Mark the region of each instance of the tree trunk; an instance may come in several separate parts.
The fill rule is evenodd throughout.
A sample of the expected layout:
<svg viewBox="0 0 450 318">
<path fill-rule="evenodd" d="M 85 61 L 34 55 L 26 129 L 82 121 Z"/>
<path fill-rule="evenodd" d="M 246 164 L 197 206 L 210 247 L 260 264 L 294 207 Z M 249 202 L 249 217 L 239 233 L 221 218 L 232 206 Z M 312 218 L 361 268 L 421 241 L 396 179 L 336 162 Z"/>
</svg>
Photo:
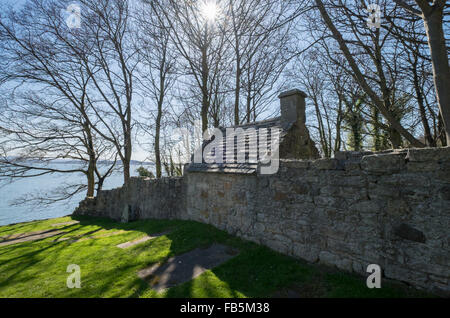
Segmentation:
<svg viewBox="0 0 450 318">
<path fill-rule="evenodd" d="M 204 133 L 208 128 L 208 96 L 204 94 L 203 93 L 202 107 L 201 111 L 202 129 L 202 133 Z"/>
<path fill-rule="evenodd" d="M 450 144 L 450 71 L 443 29 L 443 7 L 439 9 L 435 8 L 429 10 L 428 14 L 423 13 L 423 20 L 428 39 L 433 70 L 433 79 L 438 103 L 441 114 L 446 135 L 447 144 Z"/>
<path fill-rule="evenodd" d="M 424 137 L 428 146 L 435 147 L 436 145 L 434 140 L 432 136 L 426 113 L 423 97 L 419 82 L 419 79 L 417 71 L 417 61 L 416 58 L 412 66 L 414 88 L 416 92 L 416 96 L 419 108 L 422 123 L 424 130 Z"/>
<path fill-rule="evenodd" d="M 251 93 L 252 89 L 251 85 L 251 81 L 249 79 L 246 89 L 247 89 L 246 104 L 246 111 L 247 123 L 249 123 L 252 121 L 251 118 L 252 113 L 251 100 L 252 102 Z M 254 120 L 256 121 L 256 116 L 254 116 Z"/>
<path fill-rule="evenodd" d="M 391 127 L 389 129 L 389 140 L 393 149 L 398 149 L 402 147 L 402 140 L 401 135 L 395 128 Z"/>
<path fill-rule="evenodd" d="M 338 109 L 336 123 L 336 137 L 334 147 L 334 153 L 336 153 L 338 151 L 340 151 L 341 145 L 341 132 L 342 112 L 342 99 L 339 95 Z"/>
<path fill-rule="evenodd" d="M 105 176 L 101 178 L 99 178 L 97 185 L 97 197 L 99 193 L 102 189 L 105 178 Z"/>
<path fill-rule="evenodd" d="M 92 135 L 89 124 L 88 122 L 85 122 L 83 126 L 86 136 L 87 148 L 88 155 L 89 157 L 89 161 L 87 173 L 87 192 L 86 197 L 90 198 L 94 197 L 95 187 L 95 178 L 96 160 L 96 156 L 94 148 L 94 144 Z"/>
<path fill-rule="evenodd" d="M 235 93 L 235 97 L 234 116 L 234 124 L 239 126 L 240 122 L 239 114 L 240 94 L 240 89 L 241 83 L 240 85 L 241 77 L 241 71 L 240 60 L 239 56 L 237 56 L 236 63 L 236 69 L 237 67 L 236 74 Z"/>
<path fill-rule="evenodd" d="M 208 86 L 209 70 L 207 56 L 207 45 L 206 47 L 207 39 L 207 29 L 205 29 L 204 40 L 205 46 L 203 46 L 201 50 L 202 56 L 202 67 L 201 71 L 202 77 L 202 103 L 201 110 L 202 130 L 203 134 L 208 128 L 208 115 L 209 107 Z"/>
<path fill-rule="evenodd" d="M 130 178 L 130 163 L 128 160 L 127 162 L 123 162 L 123 166 L 124 172 L 123 170 L 124 180 L 124 184 L 127 184 L 129 182 Z"/>
<path fill-rule="evenodd" d="M 247 123 L 250 123 L 251 121 L 251 99 L 250 95 L 247 96 L 246 105 L 247 119 Z"/>
<path fill-rule="evenodd" d="M 329 150 L 325 134 L 323 121 L 322 119 L 323 117 L 320 110 L 317 98 L 316 96 L 312 96 L 313 103 L 315 108 L 316 118 L 318 122 L 318 127 L 320 139 L 320 141 L 322 148 L 323 153 L 325 158 L 329 158 L 330 156 Z"/>
<path fill-rule="evenodd" d="M 87 187 L 87 192 L 86 197 L 90 198 L 94 197 L 95 187 L 95 174 L 94 176 L 95 170 L 95 160 L 93 163 L 90 159 L 87 173 L 87 182 L 88 180 Z"/>
<path fill-rule="evenodd" d="M 380 130 L 380 119 L 379 112 L 377 108 L 371 105 L 371 111 L 373 119 L 372 131 L 373 137 L 373 149 L 374 151 L 378 151 L 383 150 L 382 147 L 383 144 L 382 137 Z"/>
<path fill-rule="evenodd" d="M 373 59 L 376 67 L 379 78 L 379 84 L 382 96 L 382 100 L 385 108 L 390 114 L 393 118 L 394 117 L 399 123 L 401 118 L 399 118 L 398 113 L 395 108 L 399 107 L 393 103 L 390 98 L 391 94 L 391 90 L 388 86 L 385 74 L 383 69 L 382 62 L 382 57 L 381 48 L 379 44 L 379 29 L 377 29 L 376 34 L 376 40 L 374 43 L 375 48 L 374 59 Z M 401 148 L 402 144 L 402 140 L 400 132 L 398 131 L 392 123 L 389 123 L 389 140 L 393 149 L 397 149 Z"/>
<path fill-rule="evenodd" d="M 159 82 L 160 80 L 159 95 L 157 105 L 158 109 L 157 110 L 157 116 L 155 126 L 155 141 L 154 148 L 155 154 L 156 174 L 156 178 L 161 178 L 162 176 L 161 162 L 160 145 L 160 135 L 162 115 L 162 107 L 164 102 L 165 92 L 165 77 L 161 68 L 160 70 L 160 75 Z M 166 58 L 164 53 L 163 61 L 163 65 L 165 64 Z"/>
<path fill-rule="evenodd" d="M 155 135 L 155 142 L 154 147 L 155 155 L 156 173 L 156 177 L 160 179 L 162 175 L 161 166 L 160 144 L 160 135 L 161 123 L 162 111 L 161 102 L 158 102 L 158 112 L 156 120 Z"/>
<path fill-rule="evenodd" d="M 124 135 L 124 158 L 123 162 L 124 174 L 124 184 L 127 184 L 129 181 L 131 176 L 130 173 L 130 165 L 132 154 L 132 124 L 131 126 L 132 114 L 131 112 L 132 108 L 132 100 L 131 87 L 132 79 L 130 76 L 129 80 L 129 84 L 127 87 L 127 106 L 126 113 L 127 115 L 125 121 L 125 127 L 123 127 Z"/>
<path fill-rule="evenodd" d="M 438 132 L 438 139 L 440 140 L 441 146 L 445 147 L 446 146 L 448 145 L 445 133 L 445 130 L 443 126 L 443 122 L 441 113 L 439 113 L 438 118 L 437 128 Z"/>
<path fill-rule="evenodd" d="M 131 139 L 131 135 L 129 131 L 128 130 L 125 134 L 124 139 L 125 137 L 124 153 L 125 153 L 123 158 L 122 159 L 123 168 L 124 184 L 128 183 L 130 179 L 130 166 L 132 150 Z"/>
</svg>

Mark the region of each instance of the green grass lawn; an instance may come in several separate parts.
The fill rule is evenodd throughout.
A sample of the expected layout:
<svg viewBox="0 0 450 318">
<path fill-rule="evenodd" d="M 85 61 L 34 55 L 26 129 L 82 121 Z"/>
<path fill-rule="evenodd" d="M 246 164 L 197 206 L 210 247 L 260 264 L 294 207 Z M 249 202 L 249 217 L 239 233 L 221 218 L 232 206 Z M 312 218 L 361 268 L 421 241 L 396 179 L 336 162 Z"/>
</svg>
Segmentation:
<svg viewBox="0 0 450 318">
<path fill-rule="evenodd" d="M 64 232 L 56 236 L 32 242 L 26 242 L 0 247 L 0 297 L 274 297 L 283 297 L 294 291 L 296 295 L 303 297 L 418 297 L 431 296 L 399 284 L 389 283 L 383 280 L 381 289 L 367 289 L 365 282 L 365 278 L 344 273 L 325 267 L 311 264 L 282 255 L 267 248 L 236 238 L 205 224 L 187 221 L 170 221 L 158 220 L 140 221 L 123 224 L 104 219 L 81 217 L 66 217 L 54 219 L 24 223 L 0 227 L 0 236 L 4 237 L 10 234 L 52 229 L 51 224 L 69 221 L 73 219 L 80 220 L 79 224 L 63 225 L 58 228 Z M 215 242 L 228 245 L 239 249 L 240 253 L 234 258 L 190 281 L 159 293 L 152 290 L 149 285 L 137 276 L 137 271 L 176 255 L 184 253 L 199 247 L 206 247 Z M 69 264 L 78 264 L 81 269 L 81 288 L 67 289 L 66 281 L 69 274 L 65 271 Z M 127 249 L 120 249 L 115 246 L 121 243 L 167 230 L 172 230 L 167 234 Z M 94 238 L 73 243 L 69 240 L 56 242 L 53 240 L 63 237 L 77 238 L 90 237 Z M 101 235 L 124 230 L 123 233 L 107 237 Z"/>
</svg>

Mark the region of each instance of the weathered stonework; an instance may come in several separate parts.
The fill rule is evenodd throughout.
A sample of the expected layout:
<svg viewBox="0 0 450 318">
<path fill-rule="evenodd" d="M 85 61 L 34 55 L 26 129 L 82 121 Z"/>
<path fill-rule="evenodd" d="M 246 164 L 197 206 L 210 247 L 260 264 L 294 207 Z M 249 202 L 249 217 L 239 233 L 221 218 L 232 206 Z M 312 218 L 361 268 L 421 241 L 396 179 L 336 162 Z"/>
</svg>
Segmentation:
<svg viewBox="0 0 450 318">
<path fill-rule="evenodd" d="M 111 218 L 118 221 L 126 222 L 139 219 L 180 219 L 184 214 L 185 209 L 184 198 L 184 182 L 183 178 L 164 178 L 157 180 L 153 180 L 141 178 L 131 178 L 129 184 L 125 187 L 100 192 L 96 198 L 89 198 L 82 201 L 74 213 L 80 215 L 92 215 Z"/>
<path fill-rule="evenodd" d="M 127 187 L 101 192 L 97 198 L 83 201 L 75 213 L 110 217 L 118 220 L 123 219 L 124 208 L 128 213 L 128 220 L 153 218 L 193 220 L 211 224 L 232 234 L 267 246 L 282 253 L 310 261 L 334 265 L 343 270 L 364 274 L 368 264 L 379 264 L 385 277 L 406 282 L 416 287 L 448 295 L 450 290 L 450 147 L 438 149 L 414 149 L 377 153 L 338 153 L 335 159 L 303 160 L 281 160 L 278 173 L 271 175 L 192 172 L 176 179 L 147 180 L 134 178 Z"/>
<path fill-rule="evenodd" d="M 319 152 L 316 147 L 314 142 L 310 137 L 308 129 L 306 127 L 305 102 L 306 94 L 300 90 L 294 89 L 280 94 L 281 125 L 287 132 L 279 147 L 279 152 L 280 158 L 291 159 L 315 159 L 320 157 Z"/>
</svg>

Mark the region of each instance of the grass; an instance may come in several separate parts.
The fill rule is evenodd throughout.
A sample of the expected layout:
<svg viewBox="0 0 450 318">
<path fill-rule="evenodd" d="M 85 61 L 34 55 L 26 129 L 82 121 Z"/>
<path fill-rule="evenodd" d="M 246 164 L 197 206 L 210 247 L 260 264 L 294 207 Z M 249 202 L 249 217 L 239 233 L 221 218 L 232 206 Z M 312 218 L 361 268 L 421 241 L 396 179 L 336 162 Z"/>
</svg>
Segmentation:
<svg viewBox="0 0 450 318">
<path fill-rule="evenodd" d="M 236 238 L 211 226 L 195 222 L 158 220 L 140 221 L 124 224 L 105 219 L 86 217 L 65 217 L 55 219 L 0 226 L 0 236 L 50 229 L 55 228 L 50 225 L 77 219 L 81 223 L 57 227 L 64 232 L 56 236 L 32 242 L 26 242 L 0 247 L 0 297 L 285 297 L 293 294 L 299 297 L 425 297 L 429 295 L 403 285 L 382 281 L 382 289 L 368 289 L 365 284 L 365 278 L 345 273 L 326 267 L 311 264 L 285 256 L 262 246 Z M 161 262 L 170 257 L 190 251 L 198 247 L 205 247 L 215 242 L 225 244 L 239 249 L 240 253 L 234 258 L 190 281 L 157 294 L 146 282 L 137 277 L 137 271 L 155 263 Z M 68 289 L 66 285 L 68 274 L 65 270 L 69 264 L 78 264 L 81 269 L 81 288 Z M 117 244 L 136 239 L 146 234 L 160 233 L 168 230 L 172 230 L 167 234 L 126 249 L 116 248 Z M 64 237 L 75 239 L 86 237 L 92 238 L 75 242 L 71 240 L 55 242 L 55 239 Z M 104 234 L 120 231 L 124 232 L 110 236 Z"/>
</svg>

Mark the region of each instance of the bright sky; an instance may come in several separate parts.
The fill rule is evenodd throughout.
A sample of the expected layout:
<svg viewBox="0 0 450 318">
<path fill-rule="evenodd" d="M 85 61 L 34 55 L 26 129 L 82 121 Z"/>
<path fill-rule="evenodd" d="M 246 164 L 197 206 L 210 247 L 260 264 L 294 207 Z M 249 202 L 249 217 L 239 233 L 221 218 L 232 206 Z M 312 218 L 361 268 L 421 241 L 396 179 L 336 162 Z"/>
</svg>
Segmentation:
<svg viewBox="0 0 450 318">
<path fill-rule="evenodd" d="M 149 154 L 149 149 L 145 150 L 138 144 L 144 145 L 145 143 L 145 147 L 149 147 L 153 140 L 142 140 L 142 136 L 140 140 L 134 140 L 133 147 L 133 152 L 132 159 L 140 161 L 147 161 Z M 218 13 L 217 8 L 214 1 L 209 0 L 205 0 L 202 9 L 205 15 L 205 18 L 212 22 L 215 18 Z M 0 6 L 0 16 L 7 5 L 13 5 L 17 9 L 27 1 L 25 0 L 0 0 L 2 2 L 2 6 Z M 60 1 L 63 3 L 67 3 L 67 5 L 74 3 L 78 3 L 75 1 L 66 0 L 68 1 Z M 138 101 L 136 96 L 135 102 L 139 103 L 142 101 Z M 278 107 L 278 103 L 272 107 Z M 136 111 L 134 115 L 137 115 Z M 147 138 L 151 138 L 149 135 Z"/>
<path fill-rule="evenodd" d="M 150 154 L 139 146 L 138 142 L 135 142 L 133 146 L 134 147 L 133 151 L 132 160 L 143 161 L 148 161 L 148 155 Z M 4 5 L 14 5 L 15 8 L 18 8 L 26 2 L 26 0 L 1 0 L 0 13 L 1 15 L 6 6 Z M 76 1 L 65 1 L 68 5 L 72 3 L 76 3 Z M 150 141 L 145 140 L 139 141 L 142 143 L 149 143 Z"/>
</svg>

